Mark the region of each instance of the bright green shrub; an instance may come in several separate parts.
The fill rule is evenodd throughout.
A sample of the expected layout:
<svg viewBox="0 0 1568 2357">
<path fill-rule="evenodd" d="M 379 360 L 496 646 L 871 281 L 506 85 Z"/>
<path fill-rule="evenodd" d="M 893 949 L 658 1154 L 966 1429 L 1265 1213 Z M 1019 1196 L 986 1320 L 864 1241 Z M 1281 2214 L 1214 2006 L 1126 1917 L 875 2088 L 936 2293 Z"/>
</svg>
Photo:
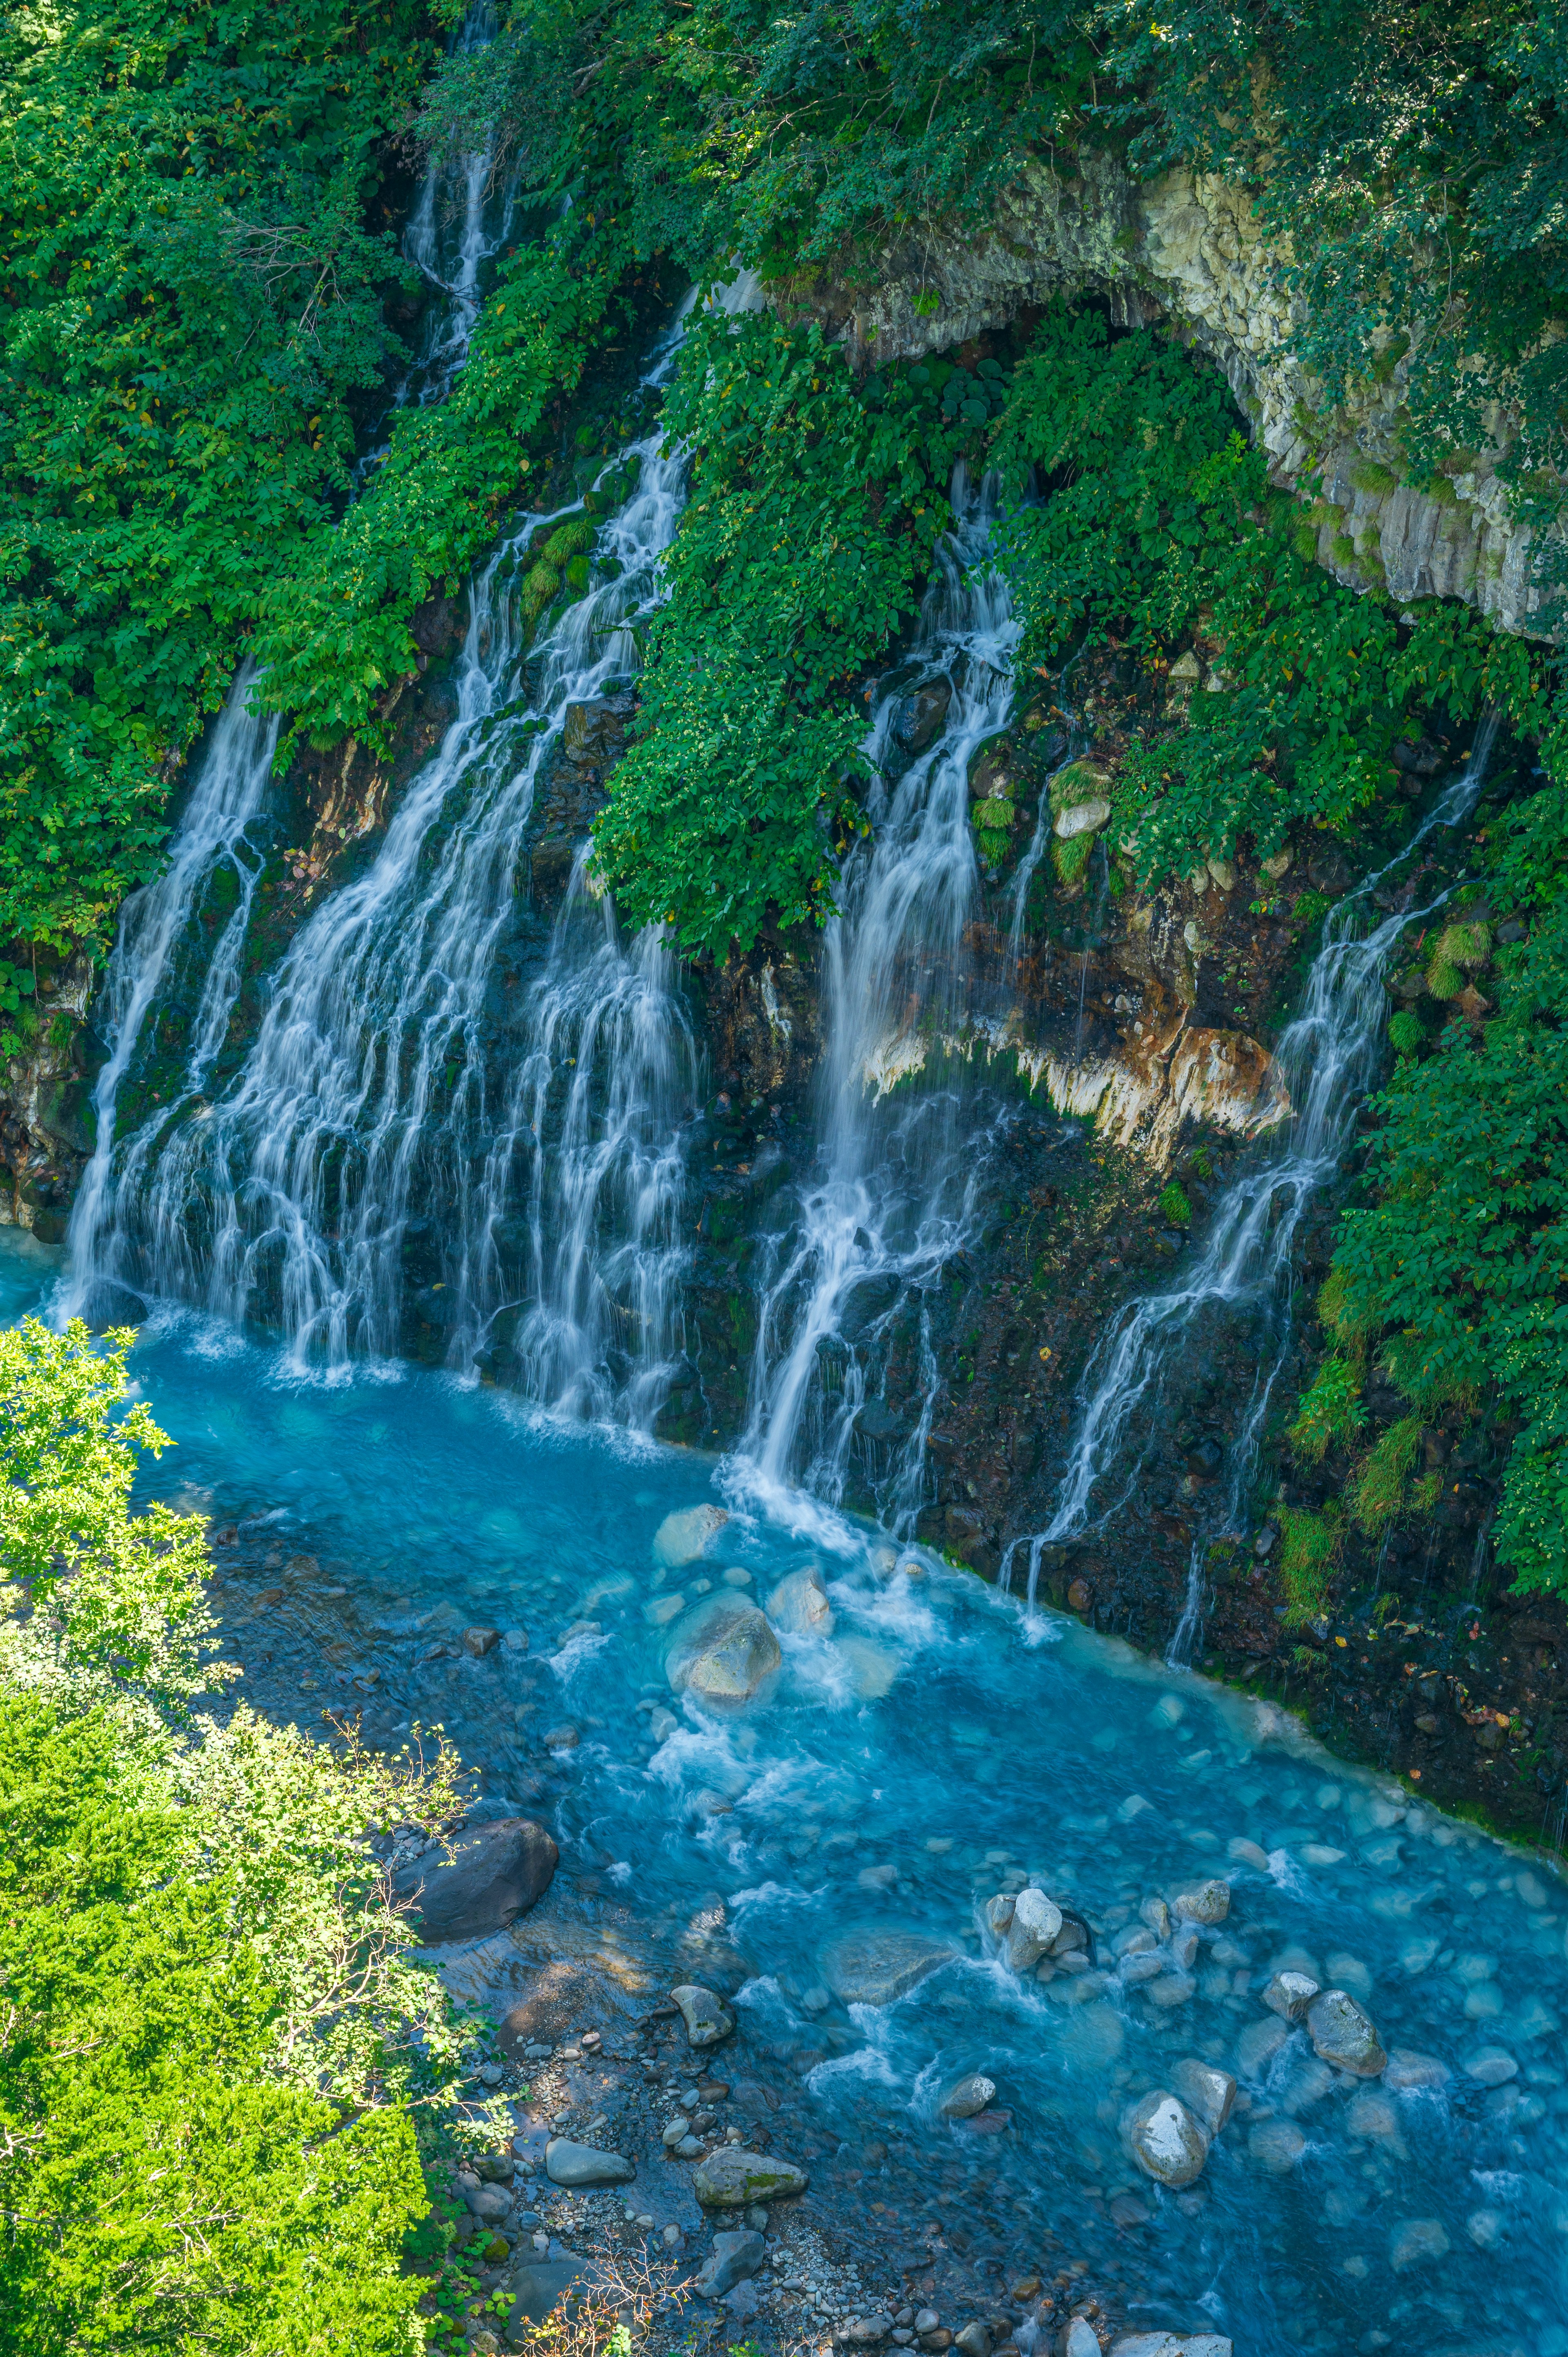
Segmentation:
<svg viewBox="0 0 1568 2357">
<path fill-rule="evenodd" d="M 1400 1055 L 1414 1055 L 1425 1042 L 1425 1029 L 1419 1017 L 1409 1009 L 1401 1009 L 1391 1018 L 1388 1028 L 1389 1040 Z"/>
<path fill-rule="evenodd" d="M 1303 1397 L 1295 1421 L 1289 1432 L 1290 1446 L 1297 1458 L 1312 1463 L 1320 1463 L 1332 1445 L 1348 1443 L 1367 1421 L 1360 1398 L 1360 1379 L 1351 1361 L 1336 1352 L 1323 1361 L 1308 1392 Z"/>
<path fill-rule="evenodd" d="M 1420 1442 L 1422 1421 L 1418 1415 L 1399 1419 L 1388 1427 L 1359 1467 L 1350 1485 L 1351 1513 L 1358 1528 L 1368 1536 L 1378 1536 L 1408 1502 L 1407 1477 L 1412 1471 Z"/>
<path fill-rule="evenodd" d="M 1192 1211 L 1188 1199 L 1178 1182 L 1171 1180 L 1161 1192 L 1157 1200 L 1160 1212 L 1171 1226 L 1185 1228 L 1191 1226 Z"/>
<path fill-rule="evenodd" d="M 1338 1509 L 1330 1504 L 1318 1512 L 1281 1505 L 1274 1511 L 1281 1533 L 1281 1575 L 1286 1599 L 1285 1626 L 1296 1627 L 1318 1618 L 1327 1607 L 1332 1573 L 1343 1545 L 1344 1523 Z"/>
</svg>

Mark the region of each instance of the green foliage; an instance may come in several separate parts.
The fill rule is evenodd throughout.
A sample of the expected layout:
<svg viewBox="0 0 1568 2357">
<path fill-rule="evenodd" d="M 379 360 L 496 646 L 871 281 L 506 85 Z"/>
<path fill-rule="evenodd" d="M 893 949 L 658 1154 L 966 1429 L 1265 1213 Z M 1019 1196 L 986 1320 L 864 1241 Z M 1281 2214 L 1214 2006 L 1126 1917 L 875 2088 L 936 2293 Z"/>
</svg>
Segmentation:
<svg viewBox="0 0 1568 2357">
<path fill-rule="evenodd" d="M 1426 1033 L 1419 1017 L 1408 1009 L 1400 1009 L 1391 1019 L 1387 1029 L 1390 1041 L 1399 1055 L 1413 1055 L 1424 1043 Z"/>
<path fill-rule="evenodd" d="M 1389 750 L 1432 701 L 1470 698 L 1477 675 L 1527 694 L 1530 658 L 1473 616 L 1424 608 L 1404 641 L 1391 610 L 1340 586 L 1295 550 L 1294 508 L 1269 489 L 1262 455 L 1247 447 L 1226 387 L 1211 367 L 1149 332 L 1110 340 L 1101 319 L 1054 307 L 1018 370 L 993 449 L 1015 496 L 1034 469 L 1047 494 L 1011 517 L 999 540 L 1026 634 L 1021 659 L 1044 667 L 1075 645 L 1113 641 L 1151 662 L 1202 628 L 1224 649 L 1221 691 L 1192 694 L 1170 733 L 1135 742 L 1114 784 L 1113 827 L 1136 840 L 1139 874 L 1145 885 L 1231 850 L 1248 834 L 1260 857 L 1273 855 L 1294 823 L 1343 829 L 1391 781 Z"/>
<path fill-rule="evenodd" d="M 1351 1513 L 1358 1528 L 1366 1535 L 1378 1536 L 1409 1502 L 1408 1477 L 1412 1469 L 1420 1444 L 1422 1419 L 1417 1415 L 1398 1419 L 1384 1431 L 1357 1469 L 1350 1487 Z"/>
<path fill-rule="evenodd" d="M 321 1747 L 238 1707 L 223 1726 L 192 1712 L 196 1695 L 228 1674 L 198 1657 L 210 1649 L 200 1523 L 163 1511 L 133 1518 L 127 1503 L 137 1452 L 167 1445 L 143 1404 L 126 1405 L 125 1335 L 96 1351 L 80 1325 L 57 1337 L 31 1319 L 0 1335 L 0 1550 L 12 1580 L 0 1625 L 0 2345 L 61 2357 L 71 2352 L 148 2347 L 241 2357 L 400 2357 L 421 2347 L 416 2282 L 401 2272 L 403 2235 L 428 2209 L 420 2154 L 441 2147 L 464 2038 L 436 1976 L 418 1965 L 367 1831 L 410 1819 L 434 1831 L 456 1804 L 445 1754 L 434 1770 Z"/>
<path fill-rule="evenodd" d="M 1285 1625 L 1294 1628 L 1318 1618 L 1327 1606 L 1330 1578 L 1343 1543 L 1344 1524 L 1338 1508 L 1329 1505 L 1318 1512 L 1280 1505 L 1276 1516 L 1281 1531 L 1281 1575 L 1286 1598 Z"/>
<path fill-rule="evenodd" d="M 403 271 L 389 231 L 367 226 L 391 135 L 402 124 L 432 52 L 423 9 L 397 0 L 369 12 L 339 1 L 75 0 L 68 8 L 14 7 L 0 32 L 0 122 L 6 154 L 0 221 L 0 937 L 103 940 L 121 896 L 158 864 L 168 769 L 222 696 L 265 586 L 328 522 L 347 488 L 355 399 L 378 382 L 395 344 L 382 320 L 383 294 Z"/>
<path fill-rule="evenodd" d="M 1178 1182 L 1172 1180 L 1162 1191 L 1157 1200 L 1160 1212 L 1171 1225 L 1184 1228 L 1190 1227 L 1192 1217 L 1191 1207 L 1187 1197 Z"/>
<path fill-rule="evenodd" d="M 1348 1444 L 1367 1421 L 1360 1398 L 1360 1378 L 1352 1363 L 1337 1352 L 1325 1359 L 1308 1392 L 1303 1397 L 1297 1416 L 1288 1434 L 1291 1448 L 1297 1458 L 1312 1463 L 1320 1463 L 1333 1444 Z"/>
<path fill-rule="evenodd" d="M 865 770 L 859 673 L 905 629 L 918 604 L 939 534 L 951 521 L 944 486 L 973 422 L 944 419 L 941 402 L 950 373 L 941 363 L 888 371 L 860 385 L 815 328 L 800 330 L 758 316 L 696 322 L 666 405 L 667 429 L 692 447 L 692 497 L 668 562 L 669 596 L 650 629 L 638 739 L 613 773 L 610 802 L 596 829 L 596 861 L 632 923 L 668 922 L 685 950 L 747 948 L 772 910 L 786 924 L 822 920 L 832 906 L 837 843 L 862 826 L 849 787 Z"/>
<path fill-rule="evenodd" d="M 403 411 L 393 421 L 388 450 L 369 488 L 335 529 L 317 535 L 295 569 L 278 572 L 262 592 L 254 652 L 264 672 L 259 694 L 268 706 L 290 714 L 289 746 L 301 736 L 324 748 L 348 732 L 378 748 L 384 742 L 377 706 L 387 687 L 416 664 L 411 620 L 418 605 L 441 587 L 455 588 L 525 482 L 548 419 L 578 382 L 594 337 L 607 326 L 626 256 L 613 227 L 590 236 L 580 260 L 563 239 L 521 252 L 502 264 L 497 291 L 481 312 L 466 363 L 444 404 Z"/>
</svg>

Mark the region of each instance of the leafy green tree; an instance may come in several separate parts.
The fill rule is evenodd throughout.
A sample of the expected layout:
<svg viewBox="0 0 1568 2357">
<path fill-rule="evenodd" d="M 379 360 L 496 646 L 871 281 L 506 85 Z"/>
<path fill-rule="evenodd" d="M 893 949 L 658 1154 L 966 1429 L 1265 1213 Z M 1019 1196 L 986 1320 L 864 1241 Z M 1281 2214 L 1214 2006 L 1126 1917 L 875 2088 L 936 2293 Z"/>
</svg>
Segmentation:
<svg viewBox="0 0 1568 2357">
<path fill-rule="evenodd" d="M 159 2349 L 262 2357 L 416 2352 L 420 2282 L 402 2272 L 403 2234 L 429 2208 L 424 2168 L 444 2147 L 466 2035 L 434 1974 L 418 1964 L 369 1830 L 409 1819 L 437 1827 L 455 1807 L 447 1760 L 389 1762 L 348 1745 L 334 1751 L 236 1706 L 222 1720 L 196 1706 L 233 1674 L 211 1662 L 200 1523 L 165 1510 L 133 1516 L 128 1501 L 137 1452 L 166 1445 L 144 1404 L 127 1405 L 126 1334 L 96 1346 L 79 1323 L 58 1336 L 31 1319 L 0 1335 L 0 1555 L 8 1580 L 0 1628 L 0 2345 L 51 2352 Z"/>
</svg>

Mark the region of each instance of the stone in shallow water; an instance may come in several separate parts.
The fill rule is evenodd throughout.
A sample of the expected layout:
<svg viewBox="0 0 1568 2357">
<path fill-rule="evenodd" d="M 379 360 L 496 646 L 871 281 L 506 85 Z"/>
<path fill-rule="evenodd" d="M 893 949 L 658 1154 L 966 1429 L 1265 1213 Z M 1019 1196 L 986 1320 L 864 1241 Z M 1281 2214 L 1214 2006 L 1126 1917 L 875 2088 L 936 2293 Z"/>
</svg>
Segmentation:
<svg viewBox="0 0 1568 2357">
<path fill-rule="evenodd" d="M 1391 2050 L 1387 2068 L 1383 2075 L 1383 2085 L 1391 2091 L 1441 2090 L 1448 2084 L 1452 2074 L 1447 2065 L 1436 2058 L 1424 2055 L 1412 2050 L 1396 2049 Z"/>
<path fill-rule="evenodd" d="M 1380 2090 L 1363 2088 L 1352 2098 L 1346 2114 L 1347 2131 L 1352 2138 L 1381 2143 L 1399 2159 L 1409 2158 L 1400 2126 L 1398 2108 L 1389 2095 Z"/>
<path fill-rule="evenodd" d="M 1410 2220 L 1395 2229 L 1390 2243 L 1390 2264 L 1395 2272 L 1403 2272 L 1414 2266 L 1442 2259 L 1449 2250 L 1449 2238 L 1441 2222 L 1434 2218 Z"/>
<path fill-rule="evenodd" d="M 1007 1961 L 1011 1969 L 1021 1974 L 1031 1971 L 1045 1955 L 1062 1929 L 1062 1912 L 1044 1892 L 1031 1885 L 1016 1894 L 1007 1936 Z"/>
<path fill-rule="evenodd" d="M 941 2116 L 950 2119 L 966 2119 L 983 2112 L 991 2102 L 996 2092 L 995 2082 L 981 2073 L 971 2073 L 961 2078 L 950 2086 L 941 2099 L 939 2108 Z"/>
<path fill-rule="evenodd" d="M 511 2279 L 515 2293 L 508 2332 L 515 2339 L 521 2339 L 525 2324 L 542 2324 L 575 2285 L 592 2278 L 594 2272 L 591 2261 L 567 2254 L 556 2261 L 542 2260 L 516 2270 Z"/>
<path fill-rule="evenodd" d="M 835 1620 L 831 1603 L 815 1570 L 804 1569 L 789 1575 L 776 1586 L 767 1599 L 767 1611 L 773 1623 L 786 1633 L 825 1636 L 832 1633 Z"/>
<path fill-rule="evenodd" d="M 1159 2331 L 1122 2337 L 1112 2344 L 1110 2357 L 1232 2357 L 1232 2343 L 1230 2339 L 1202 2331 L 1194 2333 Z"/>
<path fill-rule="evenodd" d="M 566 2138 L 555 2137 L 545 2147 L 545 2169 L 551 2181 L 564 2188 L 629 2182 L 636 2175 L 634 2163 L 619 2154 L 607 2152 Z"/>
<path fill-rule="evenodd" d="M 1229 2119 L 1237 2090 L 1235 2079 L 1227 2072 L 1198 2059 L 1188 2057 L 1178 2062 L 1173 2074 L 1176 2092 L 1205 2126 L 1211 2136 L 1219 2134 Z"/>
<path fill-rule="evenodd" d="M 542 1825 L 528 1819 L 507 1818 L 478 1825 L 452 1836 L 445 1848 L 436 1843 L 417 1861 L 401 1869 L 392 1879 L 396 1899 L 417 1912 L 422 1942 L 427 1945 L 481 1938 L 505 1927 L 535 1903 L 551 1883 L 558 1859 L 557 1845 Z"/>
<path fill-rule="evenodd" d="M 734 1591 L 722 1591 L 701 1603 L 673 1628 L 666 1658 L 666 1674 L 676 1692 L 691 1691 L 703 1703 L 720 1708 L 735 1707 L 753 1700 L 781 1665 L 782 1656 L 777 1637 L 762 1612 Z"/>
<path fill-rule="evenodd" d="M 712 2254 L 697 2276 L 693 2287 L 699 2297 L 716 2300 L 740 2282 L 755 2274 L 767 2250 L 764 2235 L 758 2232 L 745 2230 L 715 2233 Z"/>
<path fill-rule="evenodd" d="M 806 2172 L 788 2161 L 725 2145 L 713 2152 L 693 2172 L 693 2188 L 698 2201 L 708 2207 L 744 2208 L 755 2203 L 766 2203 L 804 2191 L 808 2182 Z"/>
<path fill-rule="evenodd" d="M 1271 2174 L 1284 2175 L 1294 2169 L 1306 2147 L 1307 2140 L 1303 2131 L 1291 2121 L 1275 2119 L 1262 2123 L 1252 2128 L 1249 2136 L 1249 2151 L 1255 2161 Z"/>
<path fill-rule="evenodd" d="M 1162 2009 L 1171 2009 L 1190 2000 L 1197 1989 L 1197 1980 L 1189 1974 L 1175 1971 L 1166 1973 L 1145 1986 L 1144 1994 L 1149 2003 Z"/>
<path fill-rule="evenodd" d="M 652 1548 L 654 1562 L 663 1569 L 677 1568 L 700 1557 L 729 1518 L 726 1512 L 714 1505 L 705 1504 L 667 1515 L 656 1533 Z"/>
<path fill-rule="evenodd" d="M 952 1944 L 921 1933 L 888 1930 L 854 1932 L 835 1943 L 823 1961 L 823 1979 L 843 2003 L 881 2006 L 894 2002 L 959 1953 Z"/>
<path fill-rule="evenodd" d="M 714 1992 L 697 1985 L 682 1985 L 671 1991 L 671 2001 L 678 2007 L 685 2025 L 690 2044 L 698 2049 L 712 2047 L 733 2034 L 736 2020 Z"/>
<path fill-rule="evenodd" d="M 1319 1985 L 1305 1975 L 1294 1972 L 1282 1972 L 1274 1975 L 1262 1992 L 1262 2002 L 1283 2020 L 1294 2022 L 1300 2020 L 1312 2002 L 1320 1993 Z"/>
<path fill-rule="evenodd" d="M 1490 2088 L 1500 2085 L 1517 2076 L 1519 2066 L 1517 2060 L 1504 2049 L 1494 2045 L 1477 2050 L 1467 2058 L 1464 2066 L 1466 2075 L 1482 2085 Z"/>
<path fill-rule="evenodd" d="M 1148 2175 L 1167 2185 L 1179 2188 L 1193 2182 L 1203 2170 L 1210 2148 L 1208 2132 L 1177 2097 L 1165 2090 L 1153 2090 L 1122 2115 L 1122 2135 L 1135 2160 Z"/>
<path fill-rule="evenodd" d="M 1356 2001 L 1344 1991 L 1328 1989 L 1314 1999 L 1306 2011 L 1305 2025 L 1315 2049 L 1322 2059 L 1358 2076 L 1375 2077 L 1385 2069 L 1388 2058 L 1370 2020 Z"/>
<path fill-rule="evenodd" d="M 1180 1919 L 1205 1925 L 1214 1925 L 1225 1920 L 1230 1910 L 1230 1894 L 1229 1883 L 1217 1878 L 1176 1893 L 1171 1902 L 1172 1912 Z"/>
</svg>

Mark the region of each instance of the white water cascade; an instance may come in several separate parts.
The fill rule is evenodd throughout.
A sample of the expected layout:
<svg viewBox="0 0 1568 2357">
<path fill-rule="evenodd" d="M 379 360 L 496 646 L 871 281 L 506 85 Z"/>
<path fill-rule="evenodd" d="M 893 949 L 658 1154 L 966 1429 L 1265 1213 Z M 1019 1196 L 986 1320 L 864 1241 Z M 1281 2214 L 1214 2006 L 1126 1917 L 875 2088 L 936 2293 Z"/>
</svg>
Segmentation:
<svg viewBox="0 0 1568 2357">
<path fill-rule="evenodd" d="M 1141 1410 L 1157 1411 L 1163 1380 L 1196 1321 L 1209 1314 L 1253 1318 L 1265 1329 L 1251 1390 L 1230 1452 L 1226 1509 L 1232 1522 L 1240 1514 L 1258 1441 L 1286 1347 L 1294 1245 L 1311 1200 L 1337 1179 L 1363 1100 L 1380 1068 L 1387 1008 L 1384 978 L 1391 952 L 1405 931 L 1439 904 L 1400 907 L 1363 935 L 1358 931 L 1375 888 L 1436 829 L 1456 826 L 1468 815 L 1480 792 L 1496 726 L 1489 721 L 1481 726 L 1466 764 L 1400 854 L 1341 900 L 1326 919 L 1323 942 L 1309 974 L 1302 1010 L 1281 1037 L 1275 1059 L 1294 1110 L 1255 1160 L 1241 1169 L 1218 1204 L 1207 1240 L 1190 1272 L 1179 1284 L 1126 1303 L 1095 1348 L 1082 1381 L 1082 1413 L 1062 1480 L 1057 1509 L 1046 1532 L 1010 1548 L 1004 1579 L 1018 1549 L 1029 1548 L 1028 1598 L 1034 1600 L 1042 1549 L 1102 1523 L 1131 1494 L 1142 1452 L 1135 1453 L 1113 1498 L 1104 1492 L 1125 1457 L 1130 1427 Z M 1187 1604 L 1169 1654 L 1174 1663 L 1188 1658 L 1201 1616 L 1201 1546 L 1195 1546 Z"/>
<path fill-rule="evenodd" d="M 307 918 L 272 978 L 265 1009 L 240 1071 L 216 1098 L 186 1096 L 116 1145 L 109 1087 L 92 1189 L 85 1190 L 71 1236 L 79 1295 L 103 1277 L 283 1332 L 296 1364 L 331 1367 L 408 1349 L 413 1314 L 418 1354 L 465 1368 L 481 1359 L 540 1403 L 570 1415 L 652 1421 L 675 1356 L 676 1286 L 687 1256 L 678 1221 L 689 1125 L 700 1106 L 700 1059 L 671 952 L 656 931 L 623 943 L 611 905 L 589 888 L 580 849 L 541 958 L 527 879 L 539 789 L 559 750 L 568 715 L 623 687 L 639 666 L 633 625 L 661 595 L 660 566 L 683 500 L 684 457 L 651 434 L 622 452 L 606 473 L 637 472 L 636 490 L 596 529 L 587 587 L 528 648 L 520 633 L 520 554 L 547 518 L 531 514 L 472 579 L 467 632 L 455 668 L 456 718 L 399 803 L 374 860 Z M 144 1010 L 157 999 L 165 973 L 129 919 L 110 989 Z M 191 805 L 170 877 L 210 857 Z M 662 382 L 681 342 L 679 327 L 663 339 L 646 384 Z M 754 299 L 746 281 L 717 299 L 733 310 Z M 135 1037 L 123 1026 L 122 1071 Z"/>
<path fill-rule="evenodd" d="M 839 909 L 824 937 L 825 1053 L 819 1082 L 819 1175 L 802 1189 L 799 1215 L 764 1280 L 748 1430 L 740 1453 L 741 1484 L 776 1501 L 798 1481 L 831 1504 L 843 1497 L 854 1428 L 865 1407 L 863 1365 L 850 1353 L 836 1391 L 819 1382 L 825 1347 L 834 1343 L 862 1287 L 896 1295 L 932 1279 L 973 1226 L 980 1159 L 960 1123 L 960 1092 L 937 1086 L 917 1095 L 899 1084 L 949 1051 L 962 1018 L 966 977 L 965 936 L 979 881 L 969 820 L 968 768 L 977 746 L 1006 725 L 1012 703 L 1011 661 L 1018 632 L 1004 580 L 984 562 L 995 497 L 992 482 L 973 488 L 961 468 L 952 490 L 955 528 L 941 545 L 914 649 L 875 706 L 868 749 L 879 780 L 866 807 L 873 832 L 845 860 Z M 900 709 L 914 687 L 946 681 L 951 691 L 940 733 L 891 787 L 880 781 Z M 909 1521 L 938 1381 L 930 1361 L 924 1411 L 893 1485 L 895 1522 Z"/>
<path fill-rule="evenodd" d="M 266 795 L 278 730 L 277 716 L 254 716 L 247 709 L 255 674 L 248 664 L 239 672 L 203 757 L 172 843 L 169 864 L 156 880 L 128 897 L 121 914 L 97 1017 L 111 1049 L 93 1090 L 95 1146 L 79 1189 L 70 1226 L 71 1256 L 60 1307 L 70 1316 L 90 1309 L 93 1289 L 132 1276 L 119 1206 L 135 1201 L 165 1139 L 207 1089 L 238 997 L 242 953 L 262 856 L 246 839 Z M 143 1122 L 124 1153 L 113 1154 L 120 1091 L 148 1023 L 176 979 L 204 960 L 207 967 L 185 1038 L 185 1057 L 177 1092 Z M 209 942 L 199 920 L 214 900 L 215 936 Z"/>
</svg>

